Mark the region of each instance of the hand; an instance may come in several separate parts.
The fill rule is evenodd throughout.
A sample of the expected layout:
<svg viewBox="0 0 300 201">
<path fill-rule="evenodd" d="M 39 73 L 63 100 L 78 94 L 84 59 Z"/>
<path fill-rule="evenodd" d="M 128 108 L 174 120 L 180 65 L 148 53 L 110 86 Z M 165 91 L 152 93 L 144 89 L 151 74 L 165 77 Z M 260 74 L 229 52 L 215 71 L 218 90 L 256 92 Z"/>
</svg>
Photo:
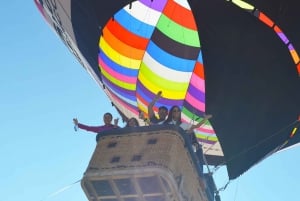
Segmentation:
<svg viewBox="0 0 300 201">
<path fill-rule="evenodd" d="M 211 114 L 205 114 L 204 117 L 205 120 L 207 120 L 213 117 L 212 116 Z"/>
<path fill-rule="evenodd" d="M 157 100 L 161 97 L 162 91 L 160 91 L 156 94 L 155 99 L 156 100 Z"/>
<path fill-rule="evenodd" d="M 78 123 L 78 119 L 77 118 L 73 118 L 73 122 L 77 127 Z"/>
<path fill-rule="evenodd" d="M 114 126 L 118 126 L 118 124 L 119 118 L 115 118 L 117 119 L 114 119 Z"/>
<path fill-rule="evenodd" d="M 193 129 L 198 128 L 203 125 L 206 121 L 212 117 L 212 115 L 211 114 L 207 115 L 206 114 L 202 117 L 204 117 L 200 122 L 195 125 L 192 126 L 189 130 L 189 131 L 193 131 Z"/>
<path fill-rule="evenodd" d="M 158 101 L 158 99 L 160 99 L 162 93 L 162 91 L 159 91 L 149 104 L 148 106 L 148 115 L 152 116 L 152 113 L 154 114 L 153 111 L 152 112 L 151 111 L 149 111 L 149 109 L 154 110 L 152 108 L 156 102 Z M 149 112 L 151 112 L 150 114 Z"/>
</svg>

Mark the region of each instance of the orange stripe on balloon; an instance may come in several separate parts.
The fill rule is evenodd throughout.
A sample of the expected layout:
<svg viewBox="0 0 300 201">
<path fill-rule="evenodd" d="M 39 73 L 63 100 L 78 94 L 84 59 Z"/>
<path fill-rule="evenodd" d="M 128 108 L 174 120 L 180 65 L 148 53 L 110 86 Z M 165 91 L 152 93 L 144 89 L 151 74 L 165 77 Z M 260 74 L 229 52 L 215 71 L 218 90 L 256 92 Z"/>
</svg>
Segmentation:
<svg viewBox="0 0 300 201">
<path fill-rule="evenodd" d="M 274 28 L 274 31 L 277 33 L 283 33 L 281 29 L 276 25 Z"/>
<path fill-rule="evenodd" d="M 122 55 L 123 55 L 130 58 L 138 60 L 141 60 L 144 54 L 145 50 L 137 49 L 126 44 L 124 40 L 124 42 L 117 38 L 106 28 L 104 28 L 103 32 L 103 36 L 104 38 L 111 47 Z"/>
<path fill-rule="evenodd" d="M 106 26 L 107 27 L 109 31 L 115 35 L 115 37 L 124 42 L 128 45 L 138 49 L 146 49 L 147 45 L 149 40 L 145 38 L 139 36 L 129 31 L 125 28 L 123 27 L 115 20 L 110 19 Z"/>
<path fill-rule="evenodd" d="M 290 50 L 290 53 L 296 65 L 299 61 L 299 57 L 296 51 L 294 50 Z"/>
<path fill-rule="evenodd" d="M 197 30 L 197 28 L 194 17 L 191 11 L 181 6 L 174 1 L 168 1 L 168 2 L 163 11 L 164 14 L 177 23 L 183 26 L 193 30 Z"/>
<path fill-rule="evenodd" d="M 205 78 L 204 73 L 204 69 L 203 64 L 202 64 L 198 62 L 197 61 L 194 69 L 194 72 L 192 72 L 202 79 L 204 79 Z"/>
<path fill-rule="evenodd" d="M 274 23 L 271 19 L 261 12 L 260 11 L 259 16 L 258 18 L 264 23 L 268 26 L 271 27 L 275 24 Z"/>
</svg>

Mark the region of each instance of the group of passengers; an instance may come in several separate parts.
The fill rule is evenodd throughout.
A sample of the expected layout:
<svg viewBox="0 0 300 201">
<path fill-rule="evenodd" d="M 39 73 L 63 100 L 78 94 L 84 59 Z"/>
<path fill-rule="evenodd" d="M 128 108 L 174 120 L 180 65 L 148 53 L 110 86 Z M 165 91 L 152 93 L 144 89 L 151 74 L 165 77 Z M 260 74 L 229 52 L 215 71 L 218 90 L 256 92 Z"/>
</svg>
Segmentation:
<svg viewBox="0 0 300 201">
<path fill-rule="evenodd" d="M 150 125 L 157 124 L 170 124 L 179 126 L 188 133 L 192 133 L 194 129 L 198 128 L 202 125 L 209 119 L 213 116 L 211 115 L 204 115 L 204 116 L 203 120 L 196 124 L 195 125 L 184 122 L 181 121 L 181 111 L 179 106 L 172 106 L 169 112 L 168 113 L 168 109 L 164 106 L 159 107 L 158 114 L 158 118 L 156 117 L 154 113 L 153 108 L 156 102 L 160 99 L 162 91 L 159 91 L 156 95 L 154 99 L 152 100 L 148 106 L 148 110 L 149 122 Z"/>
<path fill-rule="evenodd" d="M 168 124 L 180 126 L 182 129 L 188 133 L 193 133 L 194 129 L 198 128 L 205 123 L 208 119 L 212 117 L 211 115 L 204 115 L 203 120 L 196 124 L 191 124 L 181 121 L 181 111 L 179 106 L 172 106 L 168 114 L 168 109 L 164 106 L 160 106 L 158 112 L 158 118 L 155 114 L 153 108 L 155 104 L 161 97 L 162 92 L 160 90 L 156 95 L 154 99 L 152 100 L 148 106 L 148 119 L 144 119 L 143 114 L 139 116 L 147 122 L 147 124 L 152 125 Z M 114 119 L 114 124 L 112 124 L 113 117 L 111 113 L 105 113 L 103 117 L 104 125 L 100 126 L 90 126 L 79 123 L 77 118 L 72 119 L 75 125 L 76 129 L 77 127 L 84 130 L 97 133 L 107 130 L 115 128 L 119 128 L 118 123 L 119 119 Z M 139 123 L 136 118 L 132 117 L 126 121 L 126 127 L 138 127 Z"/>
<path fill-rule="evenodd" d="M 162 92 L 160 90 L 156 95 L 154 99 L 152 100 L 148 106 L 148 119 L 144 118 L 143 112 L 142 114 L 141 112 L 139 118 L 143 119 L 149 125 L 161 125 L 163 124 L 176 125 L 180 127 L 187 133 L 195 151 L 198 159 L 199 164 L 204 164 L 203 157 L 203 151 L 201 145 L 198 143 L 194 133 L 194 129 L 198 128 L 202 125 L 209 119 L 213 116 L 211 115 L 204 115 L 204 117 L 199 123 L 195 124 L 191 124 L 181 121 L 181 111 L 179 106 L 175 106 L 171 107 L 169 113 L 167 107 L 163 106 L 160 106 L 158 112 L 158 118 L 155 114 L 153 108 L 155 104 L 161 97 Z M 105 113 L 103 117 L 104 125 L 100 126 L 89 126 L 79 123 L 75 117 L 73 120 L 76 128 L 84 129 L 84 130 L 97 133 L 108 130 L 116 128 L 120 128 L 118 125 L 118 118 L 114 120 L 114 124 L 112 124 L 113 117 L 111 113 Z M 136 118 L 132 117 L 126 121 L 126 127 L 138 127 L 139 123 Z M 203 165 L 198 165 L 203 170 Z"/>
</svg>

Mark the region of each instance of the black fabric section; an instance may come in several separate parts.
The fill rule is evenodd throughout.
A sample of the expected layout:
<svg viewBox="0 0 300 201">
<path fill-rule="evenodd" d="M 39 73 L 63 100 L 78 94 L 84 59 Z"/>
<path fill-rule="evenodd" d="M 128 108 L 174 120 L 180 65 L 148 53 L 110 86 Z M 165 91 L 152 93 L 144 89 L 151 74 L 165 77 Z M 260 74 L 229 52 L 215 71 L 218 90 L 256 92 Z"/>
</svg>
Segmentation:
<svg viewBox="0 0 300 201">
<path fill-rule="evenodd" d="M 202 49 L 206 81 L 206 112 L 213 115 L 211 122 L 220 141 L 224 153 L 230 180 L 234 179 L 243 173 L 286 140 L 291 130 L 287 129 L 272 138 L 274 134 L 295 120 L 300 112 L 300 84 L 295 65 L 286 47 L 274 32 L 255 17 L 230 3 L 222 0 L 189 0 L 198 26 Z M 277 7 L 272 7 L 274 1 L 268 1 L 269 11 L 273 12 Z M 292 26 L 291 30 L 299 37 L 300 33 L 299 29 Z M 299 48 L 299 41 L 295 40 L 294 46 Z M 290 27 L 286 24 L 287 34 Z M 292 20 L 285 16 L 285 20 Z M 295 4 L 287 5 L 289 8 Z"/>
<path fill-rule="evenodd" d="M 295 65 L 287 48 L 279 38 L 274 31 L 261 22 L 255 17 L 229 2 L 222 0 L 189 0 L 198 27 L 205 70 L 206 86 L 206 112 L 213 115 L 211 122 L 219 139 L 224 152 L 230 179 L 234 179 L 246 171 L 287 139 L 292 128 L 287 128 L 274 137 L 270 137 L 290 123 L 296 120 L 300 112 L 300 82 Z M 96 74 L 101 77 L 98 66 L 98 43 L 102 28 L 112 15 L 132 0 L 105 1 L 95 0 L 71 0 L 71 20 L 78 48 L 92 67 Z M 300 28 L 299 24 L 300 14 L 300 0 L 245 0 L 269 16 L 282 29 L 298 52 L 300 51 Z M 190 52 L 186 49 L 178 50 L 179 46 L 167 45 L 166 50 L 170 51 L 170 49 L 185 58 Z M 289 143 L 289 145 L 298 143 L 300 139 L 297 134 Z M 154 41 L 158 43 L 170 44 L 170 40 L 166 43 L 161 36 Z M 262 141 L 269 138 L 271 140 Z"/>
<path fill-rule="evenodd" d="M 205 159 L 209 165 L 211 165 L 216 166 L 216 167 L 224 164 L 224 158 L 223 156 L 209 155 L 204 154 L 205 158 Z"/>
<path fill-rule="evenodd" d="M 290 42 L 294 45 L 296 50 L 300 53 L 300 39 L 299 35 L 300 31 L 299 21 L 300 17 L 300 1 L 298 0 L 244 0 L 247 2 L 251 4 L 264 13 L 276 23 L 282 30 L 287 36 L 290 40 Z"/>
<path fill-rule="evenodd" d="M 126 5 L 133 1 L 131 0 L 105 1 L 93 0 L 84 0 L 86 1 L 78 0 L 71 0 L 71 19 L 74 33 L 76 40 L 77 45 L 80 51 L 84 56 L 99 78 L 101 78 L 100 70 L 98 66 L 98 57 L 99 47 L 98 45 L 102 29 L 110 18 L 115 13 Z"/>
<path fill-rule="evenodd" d="M 152 41 L 158 46 L 166 52 L 178 57 L 187 59 L 192 60 L 197 60 L 199 53 L 200 49 L 199 47 L 195 47 L 189 46 L 179 43 L 176 41 L 170 38 L 156 28 L 155 29 L 151 38 Z"/>
</svg>

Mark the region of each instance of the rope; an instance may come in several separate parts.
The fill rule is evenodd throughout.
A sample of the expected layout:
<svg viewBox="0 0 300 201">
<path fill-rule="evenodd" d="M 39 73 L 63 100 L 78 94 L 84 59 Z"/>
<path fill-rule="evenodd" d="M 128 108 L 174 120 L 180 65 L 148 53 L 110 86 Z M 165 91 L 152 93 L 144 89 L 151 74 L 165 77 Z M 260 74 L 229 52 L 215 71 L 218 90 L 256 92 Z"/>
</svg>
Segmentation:
<svg viewBox="0 0 300 201">
<path fill-rule="evenodd" d="M 61 193 L 72 187 L 76 184 L 80 182 L 81 180 L 81 179 L 71 184 L 65 186 L 50 194 L 45 198 L 40 201 L 44 201 L 56 196 Z"/>
<path fill-rule="evenodd" d="M 236 201 L 237 193 L 238 192 L 239 180 L 237 180 L 236 189 L 235 190 L 234 197 L 233 201 Z"/>
<path fill-rule="evenodd" d="M 287 129 L 292 126 L 300 120 L 296 120 L 294 121 L 288 125 L 280 129 L 272 135 L 260 141 L 256 144 L 233 156 L 228 160 L 221 164 L 219 165 L 222 166 L 235 159 L 239 157 L 244 154 L 248 153 L 252 150 L 256 148 L 263 143 L 269 141 L 273 138 L 278 135 L 283 131 Z M 217 168 L 219 168 L 218 166 Z"/>
</svg>

